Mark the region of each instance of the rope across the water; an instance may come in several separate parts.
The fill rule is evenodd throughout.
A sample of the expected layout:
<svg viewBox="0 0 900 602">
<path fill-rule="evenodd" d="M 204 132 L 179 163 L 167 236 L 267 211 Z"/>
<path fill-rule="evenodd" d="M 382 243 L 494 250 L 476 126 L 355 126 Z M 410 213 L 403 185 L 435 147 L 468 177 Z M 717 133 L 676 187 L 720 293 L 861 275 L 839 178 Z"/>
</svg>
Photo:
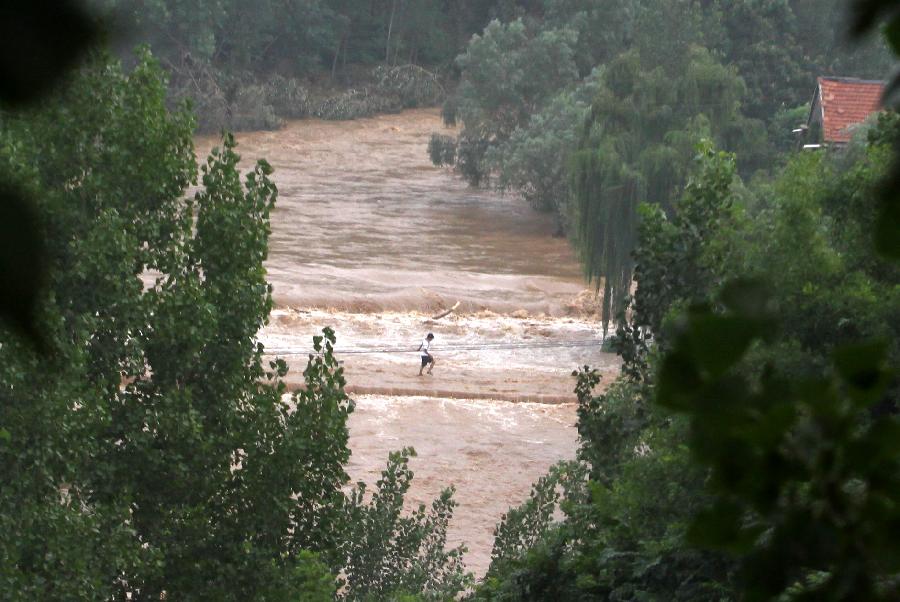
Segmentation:
<svg viewBox="0 0 900 602">
<path fill-rule="evenodd" d="M 598 347 L 602 346 L 602 340 L 592 339 L 590 340 L 580 340 L 553 342 L 529 342 L 513 343 L 515 342 L 452 345 L 444 346 L 434 351 L 442 354 L 447 353 L 471 351 L 565 348 L 583 348 Z M 413 349 L 405 347 L 376 347 L 334 348 L 335 354 L 377 354 L 400 353 L 418 353 L 418 349 Z M 306 355 L 312 352 L 308 349 L 282 348 L 265 348 L 266 355 Z"/>
</svg>

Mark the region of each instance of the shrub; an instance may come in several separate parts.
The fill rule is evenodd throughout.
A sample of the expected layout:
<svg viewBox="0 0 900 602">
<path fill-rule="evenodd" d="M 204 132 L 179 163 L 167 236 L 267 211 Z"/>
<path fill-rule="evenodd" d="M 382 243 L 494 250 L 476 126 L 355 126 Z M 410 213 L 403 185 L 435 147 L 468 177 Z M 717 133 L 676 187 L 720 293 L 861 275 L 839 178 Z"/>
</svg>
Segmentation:
<svg viewBox="0 0 900 602">
<path fill-rule="evenodd" d="M 457 118 L 459 107 L 459 103 L 458 98 L 454 95 L 447 97 L 444 101 L 441 108 L 441 114 L 444 125 L 448 127 L 455 127 L 457 124 Z"/>
<path fill-rule="evenodd" d="M 484 158 L 489 146 L 487 140 L 469 136 L 464 132 L 458 137 L 457 156 L 457 170 L 471 186 L 479 186 L 489 180 L 490 175 L 485 164 Z"/>
<path fill-rule="evenodd" d="M 266 86 L 252 83 L 244 85 L 238 85 L 235 89 L 234 97 L 229 107 L 229 113 L 226 125 L 232 131 L 250 130 L 270 130 L 279 128 L 283 122 L 269 102 L 269 91 Z"/>
<path fill-rule="evenodd" d="M 456 160 L 456 156 L 457 146 L 455 138 L 434 133 L 429 142 L 428 149 L 429 155 L 433 164 L 437 166 L 448 165 L 453 165 Z"/>
<path fill-rule="evenodd" d="M 399 99 L 372 92 L 366 88 L 349 90 L 341 94 L 327 98 L 319 104 L 313 112 L 316 117 L 327 120 L 350 120 L 363 117 L 367 117 L 380 113 L 390 113 L 399 112 L 402 108 Z"/>
<path fill-rule="evenodd" d="M 347 559 L 344 568 L 347 583 L 340 597 L 346 600 L 379 600 L 403 598 L 403 594 L 419 591 L 430 599 L 451 600 L 472 584 L 472 575 L 465 572 L 461 557 L 466 549 L 462 546 L 445 551 L 447 527 L 457 503 L 452 498 L 453 488 L 445 489 L 433 503 L 429 513 L 422 504 L 410 516 L 402 516 L 404 498 L 413 477 L 407 461 L 416 453 L 411 447 L 390 454 L 387 466 L 368 504 L 364 503 L 366 485 L 360 482 L 351 494 L 347 509 L 347 524 L 351 530 L 346 541 Z"/>
<path fill-rule="evenodd" d="M 393 67 L 379 66 L 373 71 L 373 75 L 377 81 L 377 87 L 382 94 L 389 96 L 397 96 L 403 108 L 411 108 L 427 106 L 432 106 L 438 103 L 445 93 L 435 74 L 415 65 L 409 64 Z"/>
<path fill-rule="evenodd" d="M 255 82 L 252 74 L 246 73 L 226 76 L 208 64 L 198 61 L 186 60 L 179 68 L 173 68 L 174 77 L 169 95 L 175 105 L 186 101 L 196 115 L 198 132 L 206 133 L 223 131 L 259 130 L 277 129 L 283 123 L 272 104 L 272 97 L 281 103 L 291 87 L 284 84 L 285 92 L 274 93 L 271 84 L 261 85 Z"/>
<path fill-rule="evenodd" d="M 296 119 L 308 117 L 311 113 L 312 108 L 308 90 L 295 78 L 286 78 L 275 74 L 266 84 L 267 101 L 278 115 L 285 118 Z"/>
</svg>

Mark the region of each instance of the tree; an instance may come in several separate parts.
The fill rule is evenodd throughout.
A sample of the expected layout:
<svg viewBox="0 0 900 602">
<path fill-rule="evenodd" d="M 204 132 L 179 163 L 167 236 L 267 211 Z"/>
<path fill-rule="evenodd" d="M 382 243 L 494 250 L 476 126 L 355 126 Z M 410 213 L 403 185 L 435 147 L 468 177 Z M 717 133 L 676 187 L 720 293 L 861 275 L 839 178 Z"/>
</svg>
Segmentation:
<svg viewBox="0 0 900 602">
<path fill-rule="evenodd" d="M 716 62 L 709 52 L 700 47 L 682 52 L 679 70 L 684 76 L 674 81 L 661 68 L 645 69 L 643 57 L 635 51 L 620 56 L 606 69 L 571 165 L 574 243 L 580 254 L 587 278 L 603 290 L 603 327 L 620 312 L 632 285 L 633 258 L 639 203 L 651 203 L 670 211 L 675 197 L 686 179 L 693 147 L 701 138 L 710 137 L 721 143 L 731 141 L 744 124 L 739 112 L 744 86 L 734 71 Z"/>
<path fill-rule="evenodd" d="M 0 147 L 3 168 L 38 199 L 52 267 L 48 290 L 39 307 L 51 352 L 39 357 L 5 330 L 0 351 L 0 514 L 0 598 L 11 600 L 58 599 L 206 600 L 328 600 L 333 596 L 356 526 L 347 523 L 347 417 L 354 405 L 344 392 L 344 377 L 333 352 L 334 332 L 315 337 L 304 375 L 306 388 L 288 397 L 282 379 L 289 369 L 282 360 L 266 363 L 256 337 L 273 304 L 263 265 L 268 250 L 269 216 L 277 195 L 270 166 L 262 159 L 242 179 L 233 137 L 228 134 L 201 169 L 201 186 L 192 199 L 183 198 L 187 186 L 198 181 L 192 143 L 192 117 L 183 110 L 167 112 L 165 82 L 158 64 L 144 50 L 129 74 L 106 55 L 96 55 L 61 94 L 30 113 L 5 117 Z M 443 540 L 429 539 L 432 567 L 438 572 L 446 559 L 464 581 L 458 557 L 443 554 Z M 398 563 L 421 554 L 417 545 L 399 551 Z M 442 517 L 449 520 L 449 494 L 442 499 Z"/>
<path fill-rule="evenodd" d="M 465 546 L 445 551 L 447 527 L 457 503 L 452 500 L 453 488 L 445 489 L 433 503 L 429 512 L 422 504 L 409 516 L 402 516 L 404 498 L 413 477 L 407 461 L 416 453 L 411 447 L 391 454 L 369 502 L 364 502 L 368 488 L 360 482 L 351 494 L 347 508 L 347 526 L 355 531 L 348 537 L 345 550 L 347 558 L 344 568 L 347 583 L 340 597 L 347 600 L 377 600 L 394 599 L 403 595 L 421 594 L 429 599 L 452 599 L 472 585 L 471 575 L 465 572 L 462 562 Z"/>
<path fill-rule="evenodd" d="M 204 168 L 204 188 L 193 202 L 181 202 L 183 190 L 196 176 L 188 114 L 166 112 L 165 89 L 158 67 L 146 54 L 127 77 L 106 57 L 96 57 L 59 99 L 27 116 L 8 121 L 4 139 L 7 160 L 39 195 L 54 270 L 41 314 L 52 335 L 54 379 L 16 383 L 20 375 L 35 375 L 42 361 L 13 343 L 3 345 L 5 395 L 2 421 L 11 436 L 4 446 L 4 518 L 18 537 L 5 538 L 4 572 L 15 577 L 4 585 L 4 598 L 54 597 L 57 590 L 70 590 L 73 597 L 114 597 L 116 591 L 130 591 L 135 599 L 157 599 L 162 592 L 186 598 L 213 590 L 208 578 L 215 574 L 221 599 L 278 590 L 290 598 L 306 587 L 289 576 L 315 559 L 286 553 L 277 536 L 284 537 L 289 524 L 261 524 L 255 508 L 284 506 L 296 484 L 285 488 L 281 475 L 268 483 L 258 459 L 270 445 L 298 433 L 278 419 L 288 411 L 279 400 L 283 386 L 256 382 L 265 376 L 253 338 L 272 305 L 262 266 L 268 237 L 268 215 L 275 197 L 270 168 L 262 161 L 241 187 L 231 138 Z M 70 523 L 88 528 L 83 541 L 61 550 L 62 541 L 75 535 Z M 160 275 L 146 291 L 140 278 L 149 269 Z M 39 524 L 58 537 L 34 537 Z M 95 566 L 77 558 L 90 558 L 102 548 Z"/>
<path fill-rule="evenodd" d="M 570 216 L 568 205 L 569 195 L 568 169 L 572 152 L 576 145 L 579 131 L 587 113 L 591 97 L 596 93 L 596 81 L 589 80 L 574 90 L 562 92 L 547 103 L 546 107 L 531 116 L 527 123 L 517 128 L 507 141 L 488 150 L 484 161 L 496 174 L 496 183 L 500 189 L 517 191 L 537 210 L 553 212 L 559 220 L 558 232 L 562 234 L 568 230 L 567 220 Z"/>
<path fill-rule="evenodd" d="M 632 0 L 544 0 L 543 25 L 549 29 L 570 29 L 578 34 L 574 49 L 580 77 L 587 77 L 597 67 L 607 63 L 633 42 L 635 21 L 639 11 L 639 3 Z"/>
<path fill-rule="evenodd" d="M 642 207 L 637 243 L 634 253 L 635 266 L 634 277 L 638 285 L 634 294 L 632 326 L 649 330 L 663 340 L 663 323 L 673 308 L 707 299 L 720 282 L 721 272 L 720 266 L 728 250 L 715 243 L 731 218 L 731 208 L 734 198 L 733 187 L 736 181 L 735 155 L 714 151 L 709 141 L 699 144 L 696 169 L 685 185 L 683 195 L 675 205 L 671 221 L 659 206 L 649 205 Z"/>
<path fill-rule="evenodd" d="M 638 288 L 631 315 L 618 329 L 623 359 L 642 357 L 600 396 L 590 394 L 600 375 L 586 368 L 578 373 L 580 459 L 588 464 L 590 500 L 579 492 L 567 494 L 560 504 L 566 515 L 562 522 L 521 521 L 538 527 L 538 535 L 515 529 L 497 538 L 512 553 L 476 593 L 481 599 L 608 599 L 889 600 L 898 597 L 900 549 L 891 534 L 898 523 L 898 378 L 900 327 L 896 249 L 900 234 L 894 208 L 897 198 L 897 116 L 889 113 L 862 139 L 838 154 L 795 154 L 773 181 L 757 177 L 748 191 L 736 176 L 732 156 L 701 147 L 701 166 L 671 208 L 644 207 L 636 252 Z M 891 24 L 887 35 L 900 38 L 894 3 L 859 1 L 861 23 L 869 27 L 884 15 Z M 548 492 L 542 488 L 515 516 L 533 516 Z M 641 328 L 653 324 L 653 339 L 641 337 Z"/>
<path fill-rule="evenodd" d="M 468 164 L 463 162 L 464 174 L 471 183 L 476 184 L 490 177 L 490 168 L 485 163 L 484 153 L 489 148 L 503 143 L 521 126 L 563 87 L 575 81 L 577 73 L 572 49 L 573 33 L 566 30 L 548 31 L 531 34 L 520 19 L 508 24 L 502 24 L 498 21 L 491 22 L 481 36 L 474 36 L 466 52 L 456 60 L 464 75 L 457 93 L 458 115 L 465 126 L 459 140 L 459 157 L 472 156 Z"/>
<path fill-rule="evenodd" d="M 885 39 L 878 35 L 862 39 L 852 36 L 847 25 L 847 17 L 854 12 L 848 10 L 848 6 L 861 3 L 842 0 L 828 0 L 821 2 L 814 0 L 789 0 L 796 19 L 796 39 L 805 60 L 810 61 L 819 73 L 840 76 L 851 76 L 875 79 L 883 78 L 892 69 L 893 59 Z"/>
<path fill-rule="evenodd" d="M 717 47 L 722 49 L 730 62 L 739 72 L 747 87 L 744 114 L 755 119 L 771 120 L 779 110 L 792 107 L 808 99 L 815 78 L 796 40 L 797 20 L 788 0 L 765 1 L 751 0 L 741 0 L 736 2 L 723 3 L 721 7 L 723 36 Z M 818 15 L 812 20 L 821 20 Z"/>
<path fill-rule="evenodd" d="M 29 2 L 7 2 L 3 8 L 3 17 L 0 21 L 0 53 L 5 59 L 0 71 L 0 101 L 9 110 L 35 101 L 51 91 L 96 40 L 101 29 L 91 16 L 74 2 L 63 1 L 56 4 L 53 18 L 49 19 L 42 8 Z M 5 245 L 0 251 L 0 317 L 38 345 L 42 340 L 36 321 L 37 298 L 45 277 L 45 259 L 43 242 L 39 235 L 39 225 L 31 200 L 11 182 L 4 180 L 0 186 L 0 227 Z"/>
</svg>

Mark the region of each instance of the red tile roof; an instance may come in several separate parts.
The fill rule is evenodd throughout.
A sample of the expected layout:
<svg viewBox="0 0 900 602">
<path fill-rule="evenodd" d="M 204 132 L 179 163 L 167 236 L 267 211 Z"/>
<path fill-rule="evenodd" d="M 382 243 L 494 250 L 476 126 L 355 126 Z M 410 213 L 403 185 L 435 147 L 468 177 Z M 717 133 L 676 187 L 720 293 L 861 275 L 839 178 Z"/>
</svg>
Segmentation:
<svg viewBox="0 0 900 602">
<path fill-rule="evenodd" d="M 847 78 L 819 77 L 818 82 L 823 121 L 823 138 L 825 142 L 848 142 L 853 134 L 849 127 L 864 122 L 867 117 L 881 108 L 881 99 L 885 84 L 881 81 L 862 80 Z"/>
</svg>

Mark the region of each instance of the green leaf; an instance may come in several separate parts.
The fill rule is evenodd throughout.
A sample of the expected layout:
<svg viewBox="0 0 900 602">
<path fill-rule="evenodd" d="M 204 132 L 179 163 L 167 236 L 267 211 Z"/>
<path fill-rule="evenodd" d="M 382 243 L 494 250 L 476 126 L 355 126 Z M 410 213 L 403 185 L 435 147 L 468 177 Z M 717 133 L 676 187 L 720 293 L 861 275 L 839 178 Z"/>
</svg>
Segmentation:
<svg viewBox="0 0 900 602">
<path fill-rule="evenodd" d="M 900 55 L 900 19 L 895 18 L 889 22 L 887 26 L 883 30 L 883 35 L 894 54 Z"/>
<path fill-rule="evenodd" d="M 693 396 L 703 383 L 690 356 L 680 351 L 674 351 L 665 357 L 660 368 L 657 398 L 658 403 L 673 410 L 686 411 L 693 407 Z"/>
<path fill-rule="evenodd" d="M 761 337 L 764 333 L 757 320 L 741 317 L 708 315 L 692 318 L 687 336 L 691 346 L 687 349 L 699 370 L 710 378 L 719 378 L 739 361 L 755 338 Z"/>
<path fill-rule="evenodd" d="M 720 295 L 721 302 L 727 310 L 747 317 L 768 318 L 772 315 L 772 293 L 764 281 L 757 279 L 738 278 L 729 282 L 724 286 Z"/>
<path fill-rule="evenodd" d="M 887 355 L 887 345 L 882 341 L 874 341 L 860 344 L 843 346 L 835 350 L 833 355 L 836 369 L 841 378 L 849 385 L 851 397 L 860 405 L 867 406 L 878 401 L 883 394 L 890 382 L 891 375 L 885 368 L 885 362 Z"/>
<path fill-rule="evenodd" d="M 876 226 L 875 239 L 876 249 L 884 256 L 895 260 L 900 259 L 900 196 L 896 189 L 890 188 L 883 192 Z"/>
<path fill-rule="evenodd" d="M 726 549 L 736 552 L 746 551 L 752 545 L 755 534 L 742 530 L 742 523 L 744 512 L 739 504 L 719 499 L 712 508 L 699 512 L 689 528 L 687 536 L 688 541 L 695 546 L 707 548 Z"/>
<path fill-rule="evenodd" d="M 0 54 L 3 58 L 0 68 L 0 99 L 12 104 L 20 104 L 35 101 L 55 85 L 65 72 L 76 65 L 84 51 L 98 38 L 99 27 L 77 3 L 70 0 L 59 0 L 52 3 L 9 0 L 0 4 Z"/>
<path fill-rule="evenodd" d="M 35 343 L 41 345 L 41 340 L 35 322 L 35 311 L 39 292 L 45 279 L 44 247 L 42 243 L 36 214 L 29 201 L 22 193 L 5 185 L 0 185 L 0 314 L 16 329 L 27 336 Z"/>
</svg>

